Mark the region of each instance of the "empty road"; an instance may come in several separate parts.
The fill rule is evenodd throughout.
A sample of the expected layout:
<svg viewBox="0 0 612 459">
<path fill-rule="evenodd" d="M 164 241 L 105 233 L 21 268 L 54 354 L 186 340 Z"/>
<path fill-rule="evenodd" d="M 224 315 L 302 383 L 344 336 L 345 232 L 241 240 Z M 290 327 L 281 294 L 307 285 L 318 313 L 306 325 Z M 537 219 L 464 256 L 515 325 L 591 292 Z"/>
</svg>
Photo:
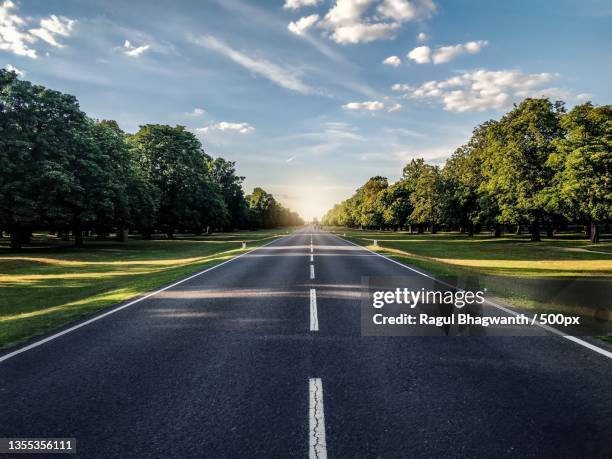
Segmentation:
<svg viewBox="0 0 612 459">
<path fill-rule="evenodd" d="M 609 457 L 612 450 L 612 359 L 559 336 L 535 337 L 361 337 L 360 290 L 361 276 L 405 276 L 405 268 L 327 233 L 305 229 L 281 238 L 272 243 L 26 351 L 0 357 L 0 437 L 75 437 L 80 457 L 329 457 L 502 456 Z"/>
</svg>

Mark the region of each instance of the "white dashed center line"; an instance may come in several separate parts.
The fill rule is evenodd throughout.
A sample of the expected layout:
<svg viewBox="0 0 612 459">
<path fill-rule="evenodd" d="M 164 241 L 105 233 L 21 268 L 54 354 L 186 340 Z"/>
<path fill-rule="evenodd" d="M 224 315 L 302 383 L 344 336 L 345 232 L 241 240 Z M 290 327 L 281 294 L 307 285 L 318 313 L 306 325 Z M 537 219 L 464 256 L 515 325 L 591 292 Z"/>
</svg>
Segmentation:
<svg viewBox="0 0 612 459">
<path fill-rule="evenodd" d="M 315 276 L 314 265 L 311 264 L 310 267 L 310 279 L 315 279 Z"/>
<path fill-rule="evenodd" d="M 309 459 L 327 459 L 327 453 L 325 433 L 324 410 L 323 400 L 322 381 L 320 378 L 309 378 Z"/>
<path fill-rule="evenodd" d="M 316 291 L 315 289 L 310 289 L 310 331 L 319 331 L 318 316 L 317 306 Z"/>
</svg>

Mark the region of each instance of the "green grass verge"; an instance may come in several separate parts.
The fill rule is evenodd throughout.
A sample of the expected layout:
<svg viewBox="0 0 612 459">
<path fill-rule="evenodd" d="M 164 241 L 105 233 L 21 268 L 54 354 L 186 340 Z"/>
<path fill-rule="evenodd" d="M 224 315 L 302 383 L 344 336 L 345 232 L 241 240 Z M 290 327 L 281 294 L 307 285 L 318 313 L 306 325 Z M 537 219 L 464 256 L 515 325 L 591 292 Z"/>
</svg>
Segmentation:
<svg viewBox="0 0 612 459">
<path fill-rule="evenodd" d="M 471 237 L 454 233 L 424 234 L 419 235 L 402 232 L 352 230 L 332 227 L 331 231 L 353 242 L 439 277 L 451 277 L 462 283 L 470 278 L 470 286 L 475 284 L 513 307 L 534 310 L 541 312 L 560 312 L 580 315 L 585 323 L 595 331 L 603 328 L 609 328 L 611 318 L 612 276 L 612 241 L 606 240 L 594 246 L 578 235 L 566 234 L 537 243 L 530 242 L 528 238 L 512 235 L 497 239 L 482 235 Z"/>
<path fill-rule="evenodd" d="M 126 243 L 110 241 L 87 241 L 85 247 L 77 249 L 55 238 L 37 234 L 32 244 L 19 253 L 11 253 L 7 248 L 8 241 L 0 239 L 0 349 L 13 346 L 117 303 L 145 293 L 201 270 L 229 259 L 243 252 L 240 241 L 247 241 L 247 250 L 269 242 L 279 235 L 286 234 L 287 230 L 264 230 L 220 234 L 198 237 L 180 237 L 174 240 L 131 240 Z"/>
</svg>

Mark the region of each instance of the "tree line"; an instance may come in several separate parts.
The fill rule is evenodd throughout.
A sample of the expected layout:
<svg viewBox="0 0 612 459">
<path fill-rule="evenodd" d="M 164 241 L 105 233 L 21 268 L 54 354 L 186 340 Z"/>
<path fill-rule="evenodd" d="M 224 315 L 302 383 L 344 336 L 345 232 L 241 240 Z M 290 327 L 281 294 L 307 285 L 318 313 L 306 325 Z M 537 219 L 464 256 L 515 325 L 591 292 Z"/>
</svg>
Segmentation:
<svg viewBox="0 0 612 459">
<path fill-rule="evenodd" d="M 304 224 L 299 216 L 283 206 L 270 194 L 258 187 L 246 197 L 241 186 L 244 178 L 236 174 L 235 162 L 212 157 L 205 153 L 198 138 L 182 126 L 151 124 L 143 126 L 134 135 L 123 132 L 115 121 L 91 119 L 80 109 L 76 97 L 19 79 L 15 73 L 0 69 L 0 235 L 9 232 L 13 250 L 30 241 L 32 231 L 47 230 L 67 239 L 72 231 L 76 246 L 83 245 L 83 234 L 94 233 L 102 238 L 114 232 L 120 240 L 126 240 L 128 232 L 137 232 L 148 238 L 155 232 L 163 232 L 171 239 L 176 232 L 202 233 L 218 230 L 269 228 Z"/>
<path fill-rule="evenodd" d="M 409 229 L 420 233 L 427 229 L 434 234 L 440 227 L 473 235 L 475 231 L 487 228 L 497 237 L 511 228 L 518 232 L 527 227 L 533 241 L 540 241 L 542 228 L 552 237 L 555 229 L 574 224 L 585 225 L 587 233 L 593 243 L 599 242 L 600 227 L 612 220 L 612 105 L 596 106 L 589 102 L 579 105 L 567 112 L 563 101 L 552 102 L 545 98 L 527 98 L 498 120 L 489 120 L 475 128 L 469 141 L 457 149 L 442 167 L 426 163 L 423 159 L 414 159 L 404 167 L 401 179 L 390 185 L 385 177 L 372 177 L 348 199 L 334 206 L 323 218 L 323 224 L 358 228 Z"/>
</svg>

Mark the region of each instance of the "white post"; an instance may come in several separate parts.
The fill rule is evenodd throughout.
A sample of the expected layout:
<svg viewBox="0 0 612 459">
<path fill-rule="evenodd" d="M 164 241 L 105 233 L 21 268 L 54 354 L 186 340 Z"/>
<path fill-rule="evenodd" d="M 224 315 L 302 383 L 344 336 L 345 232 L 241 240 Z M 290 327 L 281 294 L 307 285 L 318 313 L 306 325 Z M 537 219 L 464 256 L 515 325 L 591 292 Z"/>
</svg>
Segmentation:
<svg viewBox="0 0 612 459">
<path fill-rule="evenodd" d="M 246 249 L 247 245 L 246 242 L 242 241 L 244 242 L 241 243 L 242 249 Z"/>
<path fill-rule="evenodd" d="M 376 240 L 374 240 L 373 243 L 374 246 L 378 246 L 378 241 Z"/>
</svg>

